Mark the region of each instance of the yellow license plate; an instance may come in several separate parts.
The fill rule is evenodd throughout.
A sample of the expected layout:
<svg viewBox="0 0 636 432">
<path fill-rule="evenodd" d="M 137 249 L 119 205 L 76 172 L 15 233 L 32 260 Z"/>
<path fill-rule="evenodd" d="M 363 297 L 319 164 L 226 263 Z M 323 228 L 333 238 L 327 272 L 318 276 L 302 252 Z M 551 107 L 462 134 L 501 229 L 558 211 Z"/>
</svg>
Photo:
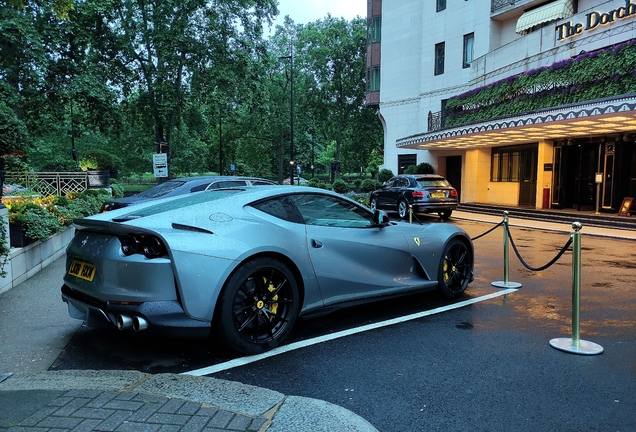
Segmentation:
<svg viewBox="0 0 636 432">
<path fill-rule="evenodd" d="M 73 260 L 69 268 L 68 273 L 69 274 L 88 281 L 92 281 L 95 275 L 96 269 L 94 265 L 81 261 Z"/>
<path fill-rule="evenodd" d="M 431 198 L 438 198 L 436 199 L 442 198 L 446 198 L 446 194 L 443 192 L 438 192 L 436 193 L 431 193 Z"/>
</svg>

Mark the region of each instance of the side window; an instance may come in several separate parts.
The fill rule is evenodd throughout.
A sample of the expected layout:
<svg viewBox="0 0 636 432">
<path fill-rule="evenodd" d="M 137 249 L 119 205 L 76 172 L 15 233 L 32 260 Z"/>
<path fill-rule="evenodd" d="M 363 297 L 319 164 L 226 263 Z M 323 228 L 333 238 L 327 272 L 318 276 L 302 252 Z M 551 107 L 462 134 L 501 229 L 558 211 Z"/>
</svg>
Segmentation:
<svg viewBox="0 0 636 432">
<path fill-rule="evenodd" d="M 289 197 L 278 197 L 280 198 L 271 199 L 254 204 L 251 206 L 268 214 L 283 220 L 296 223 L 303 223 L 303 220 L 296 207 L 292 202 Z"/>
<path fill-rule="evenodd" d="M 267 185 L 271 185 L 274 183 L 262 181 L 255 180 L 257 181 L 252 180 L 254 181 L 251 181 L 252 185 L 258 186 Z"/>
<path fill-rule="evenodd" d="M 206 190 L 209 185 L 207 184 L 203 184 L 194 187 L 190 189 L 190 193 L 195 192 Z"/>
<path fill-rule="evenodd" d="M 395 187 L 396 178 L 392 178 L 388 180 L 387 179 L 386 186 L 390 188 L 391 187 Z"/>
<path fill-rule="evenodd" d="M 239 187 L 246 186 L 246 182 L 243 180 L 230 180 L 226 181 L 221 181 L 217 182 L 215 187 L 220 188 L 224 188 Z"/>
<path fill-rule="evenodd" d="M 359 228 L 372 226 L 373 220 L 371 213 L 350 202 L 334 197 L 316 194 L 305 194 L 303 195 L 293 195 L 290 197 L 296 206 L 306 224 L 310 225 Z"/>
</svg>

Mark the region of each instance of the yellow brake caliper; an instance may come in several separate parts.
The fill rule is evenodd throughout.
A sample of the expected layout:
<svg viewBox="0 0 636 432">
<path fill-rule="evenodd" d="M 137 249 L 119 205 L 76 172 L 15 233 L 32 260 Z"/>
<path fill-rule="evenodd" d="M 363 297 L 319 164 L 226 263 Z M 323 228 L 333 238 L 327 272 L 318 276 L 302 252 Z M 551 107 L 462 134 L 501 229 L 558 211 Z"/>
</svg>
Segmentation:
<svg viewBox="0 0 636 432">
<path fill-rule="evenodd" d="M 443 278 L 445 283 L 447 283 L 450 278 L 450 274 L 448 261 L 447 257 L 444 258 L 443 271 Z"/>
<path fill-rule="evenodd" d="M 272 321 L 277 312 L 278 305 L 277 301 L 276 303 L 271 303 L 269 308 L 271 311 L 273 315 L 270 317 L 270 321 Z M 268 288 L 269 292 L 273 292 L 276 290 L 275 289 L 274 285 L 270 282 Z M 272 300 L 275 301 L 278 299 L 278 295 L 272 296 Z M 263 282 L 267 284 L 267 279 L 263 276 Z"/>
</svg>

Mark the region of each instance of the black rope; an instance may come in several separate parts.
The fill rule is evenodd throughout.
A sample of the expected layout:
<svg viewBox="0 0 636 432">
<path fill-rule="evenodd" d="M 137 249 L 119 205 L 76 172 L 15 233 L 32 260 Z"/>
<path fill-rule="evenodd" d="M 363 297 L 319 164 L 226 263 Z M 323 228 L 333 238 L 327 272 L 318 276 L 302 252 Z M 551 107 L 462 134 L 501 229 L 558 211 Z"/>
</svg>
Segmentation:
<svg viewBox="0 0 636 432">
<path fill-rule="evenodd" d="M 423 225 L 423 223 L 419 220 L 414 212 L 411 213 L 412 218 L 413 218 L 421 225 Z"/>
<path fill-rule="evenodd" d="M 490 233 L 496 229 L 497 228 L 501 226 L 504 222 L 502 221 L 487 231 L 471 239 L 473 241 L 474 241 Z"/>
<path fill-rule="evenodd" d="M 509 239 L 515 253 L 518 258 L 523 265 L 528 269 L 532 271 L 541 271 L 546 269 L 553 265 L 568 249 L 573 241 L 571 235 L 569 240 L 557 255 L 550 262 L 543 266 L 536 268 L 529 266 L 522 258 L 518 250 L 510 233 L 509 226 L 505 223 L 505 228 L 508 234 Z"/>
</svg>

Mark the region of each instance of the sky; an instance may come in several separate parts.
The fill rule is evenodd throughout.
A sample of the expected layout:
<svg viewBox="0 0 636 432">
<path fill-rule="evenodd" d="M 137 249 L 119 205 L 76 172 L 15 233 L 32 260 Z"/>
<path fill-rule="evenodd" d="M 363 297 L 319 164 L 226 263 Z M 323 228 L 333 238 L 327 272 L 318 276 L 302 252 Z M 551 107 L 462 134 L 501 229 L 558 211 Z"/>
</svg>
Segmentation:
<svg viewBox="0 0 636 432">
<path fill-rule="evenodd" d="M 329 13 L 334 17 L 338 18 L 342 17 L 347 20 L 351 20 L 357 16 L 366 17 L 367 11 L 367 0 L 278 0 L 279 4 L 278 8 L 280 13 L 274 24 L 282 24 L 285 16 L 289 15 L 292 20 L 297 24 L 306 24 L 315 20 L 322 19 Z"/>
</svg>

